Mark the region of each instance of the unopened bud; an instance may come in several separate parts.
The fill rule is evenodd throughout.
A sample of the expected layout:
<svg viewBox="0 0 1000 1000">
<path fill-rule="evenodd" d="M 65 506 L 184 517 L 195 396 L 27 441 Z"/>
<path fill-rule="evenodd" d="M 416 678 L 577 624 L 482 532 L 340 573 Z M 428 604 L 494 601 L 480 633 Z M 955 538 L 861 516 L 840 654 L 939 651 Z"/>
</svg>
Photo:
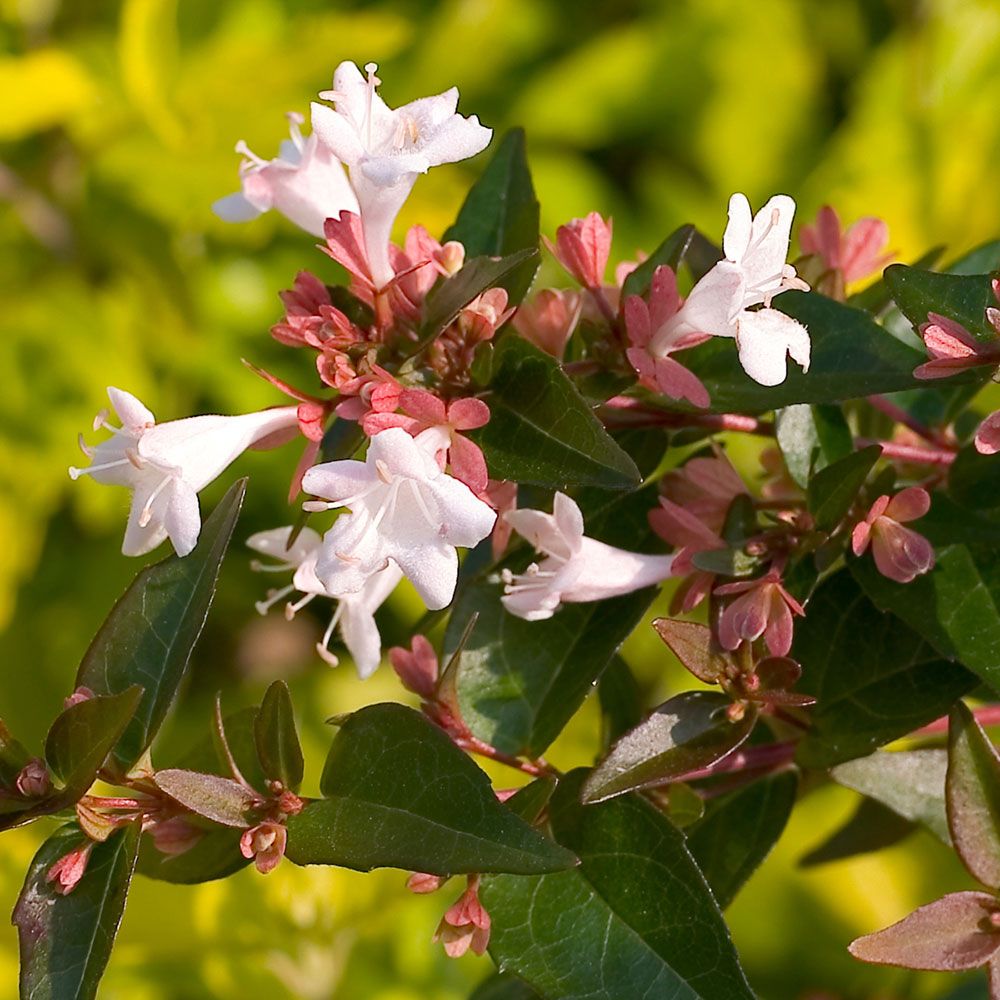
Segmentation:
<svg viewBox="0 0 1000 1000">
<path fill-rule="evenodd" d="M 465 248 L 459 241 L 449 241 L 444 244 L 435 256 L 438 263 L 447 275 L 451 276 L 458 272 L 463 267 L 465 258 Z"/>
<path fill-rule="evenodd" d="M 46 881 L 52 884 L 55 891 L 62 895 L 67 895 L 75 888 L 85 873 L 90 854 L 94 846 L 93 842 L 89 842 L 62 857 L 51 866 L 46 875 Z"/>
<path fill-rule="evenodd" d="M 437 891 L 447 881 L 447 877 L 417 872 L 410 875 L 406 882 L 406 886 L 408 890 L 416 894 L 427 894 Z"/>
<path fill-rule="evenodd" d="M 75 705 L 91 699 L 95 697 L 95 692 L 88 687 L 84 686 L 80 686 L 69 696 L 64 701 L 64 708 L 69 708 Z"/>
<path fill-rule="evenodd" d="M 15 787 L 20 794 L 26 798 L 41 798 L 47 795 L 52 789 L 52 782 L 47 768 L 44 762 L 38 758 L 34 758 L 25 765 L 18 774 L 15 780 Z"/>
<path fill-rule="evenodd" d="M 156 823 L 149 831 L 154 847 L 161 853 L 170 857 L 181 855 L 190 849 L 201 839 L 204 831 L 196 827 L 183 817 L 175 817 Z"/>
</svg>

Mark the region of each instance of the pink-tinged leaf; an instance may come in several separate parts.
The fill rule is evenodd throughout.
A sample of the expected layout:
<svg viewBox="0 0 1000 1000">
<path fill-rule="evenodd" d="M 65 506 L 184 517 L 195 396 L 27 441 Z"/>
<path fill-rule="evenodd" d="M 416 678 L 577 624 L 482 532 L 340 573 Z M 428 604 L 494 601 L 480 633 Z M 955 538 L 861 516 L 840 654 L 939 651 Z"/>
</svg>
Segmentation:
<svg viewBox="0 0 1000 1000">
<path fill-rule="evenodd" d="M 654 628 L 664 642 L 682 664 L 687 669 L 698 679 L 706 683 L 714 683 L 725 674 L 727 664 L 731 663 L 731 658 L 726 654 L 714 651 L 710 627 L 701 624 L 665 618 L 657 618 L 652 623 Z"/>
<path fill-rule="evenodd" d="M 991 923 L 991 917 L 1000 911 L 996 899 L 986 893 L 966 891 L 949 894 L 920 908 L 890 927 L 857 939 L 849 945 L 849 951 L 854 957 L 867 962 L 931 971 L 961 971 L 979 967 L 988 962 L 1000 946 L 1000 933 Z"/>
<path fill-rule="evenodd" d="M 247 826 L 247 814 L 256 804 L 256 797 L 246 788 L 236 781 L 216 775 L 206 774 L 180 769 L 166 769 L 157 772 L 154 779 L 159 788 L 189 810 L 222 825 L 239 828 Z"/>
<path fill-rule="evenodd" d="M 952 710 L 949 721 L 949 761 L 946 782 L 946 802 L 949 826 L 956 851 L 971 875 L 986 886 L 995 889 L 1000 887 L 1000 756 L 967 706 L 959 701 Z"/>
</svg>

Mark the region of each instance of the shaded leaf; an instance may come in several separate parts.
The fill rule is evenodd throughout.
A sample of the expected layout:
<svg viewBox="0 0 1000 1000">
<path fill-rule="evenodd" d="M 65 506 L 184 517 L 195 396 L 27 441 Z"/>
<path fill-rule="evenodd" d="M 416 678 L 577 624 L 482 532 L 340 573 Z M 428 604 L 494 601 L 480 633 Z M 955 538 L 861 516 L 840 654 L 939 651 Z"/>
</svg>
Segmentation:
<svg viewBox="0 0 1000 1000">
<path fill-rule="evenodd" d="M 180 769 L 165 769 L 156 772 L 155 779 L 157 786 L 192 812 L 225 826 L 244 828 L 250 825 L 247 818 L 257 799 L 244 786 L 229 778 Z"/>
<path fill-rule="evenodd" d="M 1000 269 L 1000 240 L 992 240 L 977 247 L 962 256 L 945 268 L 949 273 L 963 275 L 980 275 Z"/>
<path fill-rule="evenodd" d="M 876 444 L 837 460 L 812 476 L 808 483 L 807 494 L 807 505 L 819 529 L 826 530 L 834 527 L 844 518 L 854 503 L 868 476 L 881 454 L 881 448 Z"/>
<path fill-rule="evenodd" d="M 204 524 L 195 550 L 182 559 L 174 555 L 141 571 L 120 599 L 92 642 L 78 670 L 75 686 L 86 686 L 97 694 L 117 694 L 138 683 L 144 690 L 138 708 L 112 755 L 117 769 L 125 773 L 149 745 L 158 730 L 183 679 L 194 646 L 200 634 L 213 598 L 218 574 L 242 505 L 246 479 L 235 482 Z"/>
<path fill-rule="evenodd" d="M 850 571 L 879 610 L 891 612 L 924 638 L 944 658 L 959 661 L 995 689 L 1000 690 L 1000 561 L 997 549 L 978 545 L 952 545 L 937 548 L 934 569 L 905 585 L 881 576 L 870 556 L 849 561 Z"/>
<path fill-rule="evenodd" d="M 13 786 L 14 782 L 22 768 L 29 762 L 31 756 L 19 741 L 15 739 L 3 721 L 0 719 L 0 787 L 9 788 Z"/>
<path fill-rule="evenodd" d="M 998 911 L 997 901 L 986 893 L 968 891 L 952 893 L 919 908 L 900 921 L 882 930 L 857 939 L 849 945 L 850 954 L 863 961 L 929 971 L 959 971 L 976 968 L 986 963 L 1000 946 L 1000 935 L 992 928 L 988 929 L 990 916 Z"/>
<path fill-rule="evenodd" d="M 539 834 L 496 799 L 487 775 L 442 732 L 416 711 L 397 704 L 382 704 L 366 707 L 348 717 L 336 735 L 322 775 L 321 786 L 325 799 L 308 804 L 302 812 L 289 818 L 287 856 L 296 864 L 333 864 L 364 871 L 377 867 L 393 867 L 437 874 L 500 871 L 527 873 L 554 871 L 574 864 L 573 855 Z"/>
<path fill-rule="evenodd" d="M 621 297 L 622 303 L 631 295 L 644 296 L 649 290 L 656 269 L 661 266 L 669 266 L 675 273 L 690 247 L 696 232 L 694 226 L 688 224 L 680 227 L 667 236 L 655 251 L 644 261 L 639 264 L 626 278 L 622 288 Z"/>
<path fill-rule="evenodd" d="M 175 884 L 197 884 L 229 876 L 249 865 L 252 861 L 244 857 L 240 850 L 241 830 L 230 828 L 215 827 L 207 830 L 195 844 L 183 853 L 176 855 L 166 855 L 159 851 L 148 836 L 144 836 L 141 843 L 136 871 L 146 877 Z"/>
<path fill-rule="evenodd" d="M 989 276 L 984 274 L 968 275 L 941 273 L 895 264 L 885 270 L 885 279 L 899 308 L 915 328 L 927 322 L 929 313 L 934 312 L 960 323 L 976 338 L 983 341 L 996 341 L 996 332 L 986 320 L 985 312 L 988 307 L 996 305 Z M 968 373 L 962 381 L 984 382 L 988 376 L 988 370 Z M 948 379 L 949 386 L 959 381 L 959 378 Z"/>
<path fill-rule="evenodd" d="M 917 830 L 917 825 L 873 799 L 863 798 L 854 813 L 836 830 L 819 845 L 808 852 L 799 861 L 799 865 L 804 868 L 837 861 L 880 850 L 896 844 Z"/>
<path fill-rule="evenodd" d="M 279 781 L 287 788 L 296 791 L 300 786 L 304 771 L 304 760 L 295 725 L 292 704 L 287 685 L 280 680 L 270 684 L 254 722 L 254 736 L 257 753 L 263 772 L 270 779 Z"/>
<path fill-rule="evenodd" d="M 879 802 L 900 816 L 923 825 L 947 845 L 951 843 L 945 807 L 945 778 L 947 767 L 947 752 L 942 749 L 925 749 L 913 751 L 880 752 L 838 765 L 831 770 L 831 776 L 836 782 Z"/>
<path fill-rule="evenodd" d="M 21 956 L 20 995 L 33 1000 L 91 1000 L 97 995 L 98 985 L 108 961 L 123 912 L 136 857 L 139 835 L 138 825 L 131 824 L 93 848 L 83 877 L 68 896 L 59 895 L 45 878 L 53 863 L 88 841 L 74 824 L 62 827 L 42 844 L 32 861 L 14 911 L 13 922 L 17 926 Z"/>
<path fill-rule="evenodd" d="M 583 787 L 583 802 L 599 802 L 632 790 L 652 787 L 718 761 L 740 746 L 748 737 L 756 721 L 756 714 L 749 710 L 736 722 L 730 720 L 726 712 L 732 702 L 728 696 L 717 692 L 689 691 L 672 698 L 654 710 L 650 716 L 618 741 L 586 780 Z"/>
<path fill-rule="evenodd" d="M 487 400 L 491 411 L 490 422 L 471 435 L 483 449 L 493 478 L 554 488 L 594 486 L 610 490 L 630 490 L 640 485 L 641 477 L 631 457 L 616 444 L 556 361 L 521 337 L 509 336 L 498 341 L 494 358 L 494 371 Z"/>
<path fill-rule="evenodd" d="M 326 430 L 321 441 L 317 462 L 325 462 L 348 459 L 352 457 L 366 440 L 366 436 L 359 422 L 342 418 L 335 418 Z"/>
<path fill-rule="evenodd" d="M 505 806 L 526 822 L 534 825 L 546 808 L 555 790 L 557 784 L 555 778 L 547 776 L 538 778 L 521 788 L 510 798 L 505 802 Z"/>
<path fill-rule="evenodd" d="M 740 790 L 709 800 L 703 819 L 687 831 L 687 846 L 704 875 L 720 907 L 724 909 L 732 902 L 738 892 L 771 851 L 786 826 L 796 799 L 799 775 L 793 769 L 758 779 Z"/>
<path fill-rule="evenodd" d="M 510 974 L 495 974 L 479 985 L 468 1000 L 541 1000 L 541 996 L 522 980 Z"/>
<path fill-rule="evenodd" d="M 789 473 L 796 484 L 804 488 L 808 485 L 811 474 L 850 454 L 853 449 L 853 439 L 842 410 L 832 405 L 796 404 L 779 410 L 776 416 L 776 439 Z"/>
<path fill-rule="evenodd" d="M 819 587 L 811 599 L 806 617 L 796 623 L 792 655 L 804 668 L 799 687 L 819 699 L 811 713 L 812 726 L 798 749 L 798 761 L 806 767 L 827 767 L 868 754 L 878 747 L 938 718 L 975 685 L 975 678 L 961 667 L 948 662 L 894 615 L 881 613 L 863 594 L 849 572 L 837 572 Z"/>
<path fill-rule="evenodd" d="M 578 799 L 584 772 L 576 771 L 562 779 L 549 811 L 556 838 L 582 859 L 578 869 L 537 877 L 496 876 L 484 879 L 480 895 L 493 920 L 490 953 L 501 970 L 521 976 L 544 997 L 574 997 L 601 1000 L 640 997 L 683 997 L 692 1000 L 746 1000 L 753 996 L 742 971 L 723 919 L 708 887 L 684 845 L 683 835 L 645 801 L 632 796 L 597 806 L 581 806 Z"/>
<path fill-rule="evenodd" d="M 602 745 L 605 749 L 622 735 L 640 722 L 644 714 L 643 696 L 637 680 L 624 659 L 617 655 L 612 658 L 598 681 L 598 695 L 602 716 Z"/>
<path fill-rule="evenodd" d="M 955 501 L 964 506 L 975 509 L 992 509 L 1000 507 L 1000 462 L 993 456 L 981 455 L 973 445 L 968 445 L 959 451 L 948 473 L 948 489 Z"/>
<path fill-rule="evenodd" d="M 478 256 L 466 261 L 461 270 L 435 287 L 428 296 L 424 304 L 424 313 L 413 354 L 419 352 L 455 320 L 463 308 L 485 291 L 502 285 L 504 280 L 528 265 L 536 266 L 538 251 L 534 248 L 521 250 L 498 259 L 490 256 Z"/>
<path fill-rule="evenodd" d="M 970 873 L 983 884 L 994 889 L 1000 887 L 1000 756 L 971 712 L 964 703 L 958 702 L 951 711 L 949 722 L 948 768 L 945 788 L 949 828 L 956 851 Z"/>
<path fill-rule="evenodd" d="M 462 243 L 468 256 L 503 256 L 528 248 L 536 250 L 539 240 L 539 205 L 533 186 L 526 155 L 524 129 L 516 128 L 507 132 L 496 147 L 491 160 L 482 174 L 469 191 L 454 224 L 445 232 L 441 242 L 455 240 Z M 508 290 L 510 306 L 519 304 L 529 289 L 540 260 L 536 255 L 507 274 L 500 285 Z"/>
</svg>

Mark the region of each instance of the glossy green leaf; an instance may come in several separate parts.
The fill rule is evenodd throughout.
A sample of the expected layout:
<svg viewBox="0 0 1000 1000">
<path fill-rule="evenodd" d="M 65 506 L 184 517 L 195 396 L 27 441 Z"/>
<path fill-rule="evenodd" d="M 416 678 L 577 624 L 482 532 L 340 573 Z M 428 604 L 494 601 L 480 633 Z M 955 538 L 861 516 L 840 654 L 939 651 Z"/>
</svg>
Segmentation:
<svg viewBox="0 0 1000 1000">
<path fill-rule="evenodd" d="M 821 843 L 800 858 L 799 866 L 804 868 L 847 859 L 893 846 L 912 834 L 917 828 L 916 824 L 906 819 L 874 799 L 863 798 L 849 818 Z"/>
<path fill-rule="evenodd" d="M 1000 755 L 966 705 L 959 701 L 952 710 L 949 722 L 948 768 L 945 787 L 949 828 L 956 851 L 972 876 L 989 888 L 1000 889 Z"/>
<path fill-rule="evenodd" d="M 776 416 L 776 439 L 790 476 L 801 487 L 805 488 L 813 471 L 818 471 L 850 454 L 853 449 L 853 439 L 842 410 L 832 405 L 796 404 L 779 410 Z"/>
<path fill-rule="evenodd" d="M 57 796 L 63 806 L 72 803 L 92 785 L 98 772 L 136 711 L 143 693 L 141 688 L 134 686 L 117 695 L 97 696 L 70 706 L 56 718 L 46 738 L 45 755 L 51 771 L 64 783 L 64 791 Z"/>
<path fill-rule="evenodd" d="M 996 332 L 986 320 L 985 310 L 996 303 L 988 274 L 964 275 L 933 272 L 897 264 L 885 269 L 885 279 L 899 308 L 915 328 L 927 322 L 929 313 L 934 312 L 960 323 L 974 336 L 985 341 L 996 340 Z M 982 382 L 988 375 L 984 370 L 966 375 L 964 380 Z M 949 385 L 960 380 L 954 377 L 949 381 Z"/>
<path fill-rule="evenodd" d="M 304 760 L 295 725 L 292 703 L 287 685 L 282 681 L 276 681 L 268 688 L 254 723 L 254 734 L 256 750 L 264 773 L 269 779 L 280 781 L 286 788 L 296 791 L 300 786 L 304 771 Z"/>
<path fill-rule="evenodd" d="M 257 798 L 242 785 L 233 779 L 181 769 L 164 769 L 156 772 L 155 781 L 160 789 L 191 811 L 214 822 L 230 827 L 243 828 L 248 826 L 248 816 Z"/>
<path fill-rule="evenodd" d="M 422 349 L 457 318 L 462 309 L 486 290 L 500 286 L 512 275 L 528 266 L 535 266 L 538 259 L 538 250 L 530 247 L 499 258 L 480 256 L 467 260 L 461 270 L 435 287 L 425 300 L 423 319 L 418 333 L 419 337 L 414 353 Z"/>
<path fill-rule="evenodd" d="M 726 908 L 749 878 L 769 854 L 786 826 L 796 799 L 799 778 L 795 771 L 790 770 L 762 778 L 730 794 L 709 800 L 703 819 L 687 831 L 687 846 L 710 886 L 720 907 Z"/>
<path fill-rule="evenodd" d="M 609 435 L 556 361 L 518 335 L 501 338 L 495 351 L 494 372 L 487 401 L 491 411 L 491 421 L 472 435 L 483 448 L 492 477 L 547 487 L 594 486 L 610 490 L 630 490 L 640 485 L 641 477 L 632 459 Z"/>
<path fill-rule="evenodd" d="M 527 160 L 524 129 L 516 128 L 507 132 L 496 147 L 489 164 L 468 193 L 455 222 L 444 234 L 442 242 L 454 240 L 462 243 L 468 256 L 504 256 L 528 248 L 537 248 L 539 240 L 539 205 L 533 186 Z M 518 305 L 528 291 L 538 266 L 536 255 L 508 274 L 500 284 L 509 291 L 509 304 Z"/>
<path fill-rule="evenodd" d="M 522 977 L 545 998 L 586 998 L 590 1000 L 621 1000 L 642 997 L 673 997 L 693 1000 L 749 1000 L 752 996 L 715 899 L 685 846 L 683 835 L 648 803 L 634 796 L 595 806 L 580 806 L 579 795 L 583 774 L 577 770 L 562 780 L 551 805 L 551 822 L 556 838 L 581 858 L 579 869 L 537 877 L 496 876 L 484 879 L 480 895 L 492 918 L 490 953 L 501 970 Z"/>
<path fill-rule="evenodd" d="M 890 393 L 922 385 L 912 377 L 913 369 L 926 360 L 925 354 L 899 341 L 863 311 L 813 293 L 790 291 L 774 299 L 773 307 L 807 325 L 811 341 L 811 363 L 807 374 L 789 360 L 787 377 L 779 386 L 765 387 L 749 379 L 740 366 L 734 341 L 716 337 L 678 357 L 702 380 L 711 396 L 711 412 L 762 412 L 799 403 L 834 403 L 878 393 Z M 970 380 L 963 375 L 954 381 Z"/>
<path fill-rule="evenodd" d="M 714 763 L 726 756 L 746 741 L 756 721 L 756 714 L 748 710 L 740 721 L 731 721 L 726 713 L 733 701 L 723 693 L 708 691 L 688 691 L 674 697 L 655 709 L 651 715 L 619 740 L 589 776 L 583 786 L 583 802 L 599 802 L 632 790 L 652 787 Z"/>
<path fill-rule="evenodd" d="M 352 457 L 366 440 L 366 436 L 359 422 L 336 417 L 325 431 L 320 446 L 317 462 L 325 462 L 348 459 Z"/>
<path fill-rule="evenodd" d="M 602 717 L 602 745 L 605 749 L 641 721 L 644 713 L 643 694 L 638 682 L 625 660 L 618 656 L 613 656 L 600 678 L 598 684 L 598 696 Z"/>
<path fill-rule="evenodd" d="M 1000 507 L 1000 463 L 995 456 L 980 454 L 973 445 L 968 445 L 959 451 L 954 462 L 949 469 L 948 480 L 948 489 L 955 501 L 964 506 L 975 509 L 994 509 Z"/>
<path fill-rule="evenodd" d="M 76 686 L 85 686 L 98 694 L 117 694 L 136 684 L 144 690 L 137 710 L 112 755 L 117 769 L 124 773 L 139 758 L 155 736 L 184 677 L 193 648 L 201 632 L 213 598 L 219 570 L 239 514 L 247 480 L 235 482 L 205 522 L 196 549 L 183 559 L 174 555 L 141 570 L 115 606 L 90 645 L 77 673 Z"/>
<path fill-rule="evenodd" d="M 510 974 L 495 974 L 479 985 L 468 1000 L 541 1000 L 541 996 L 522 980 Z"/>
<path fill-rule="evenodd" d="M 631 295 L 643 296 L 648 292 L 656 269 L 661 266 L 668 266 L 676 272 L 691 244 L 695 234 L 695 228 L 689 224 L 680 227 L 665 238 L 659 246 L 646 260 L 642 262 L 627 276 L 622 288 L 621 297 L 622 303 Z"/>
<path fill-rule="evenodd" d="M 555 777 L 545 776 L 536 779 L 521 788 L 504 803 L 508 808 L 527 823 L 534 825 L 545 810 L 555 790 L 557 783 Z"/>
<path fill-rule="evenodd" d="M 997 548 L 983 545 L 951 545 L 937 548 L 934 570 L 904 585 L 882 576 L 869 555 L 850 561 L 850 571 L 879 610 L 890 612 L 923 637 L 943 658 L 958 661 L 995 689 L 1000 690 L 1000 562 Z M 921 531 L 922 522 L 917 522 L 915 530 Z"/>
<path fill-rule="evenodd" d="M 123 912 L 137 853 L 139 829 L 133 824 L 93 848 L 83 877 L 69 895 L 59 895 L 46 880 L 46 874 L 55 862 L 87 841 L 74 823 L 58 830 L 43 843 L 32 861 L 12 918 L 17 927 L 21 954 L 20 996 L 34 1000 L 92 1000 L 97 994 L 99 982 L 108 961 Z"/>
<path fill-rule="evenodd" d="M 950 843 L 945 804 L 945 777 L 947 766 L 947 753 L 942 749 L 923 749 L 913 751 L 891 752 L 880 751 L 868 756 L 840 764 L 831 770 L 831 777 L 838 783 L 854 790 L 880 803 L 906 819 L 923 825 L 945 843 Z"/>
<path fill-rule="evenodd" d="M 826 530 L 835 527 L 846 515 L 854 503 L 868 476 L 881 454 L 881 447 L 874 445 L 834 462 L 815 474 L 809 481 L 807 491 L 807 506 L 819 529 Z"/>
<path fill-rule="evenodd" d="M 441 731 L 418 712 L 394 703 L 366 707 L 348 717 L 337 733 L 322 773 L 321 788 L 326 798 L 310 803 L 302 812 L 288 820 L 288 857 L 296 864 L 333 864 L 364 871 L 377 867 L 393 867 L 436 874 L 501 871 L 528 873 L 555 871 L 573 865 L 573 855 L 541 835 L 497 801 L 487 775 Z"/>
<path fill-rule="evenodd" d="M 811 711 L 811 727 L 798 749 L 798 761 L 806 767 L 829 767 L 870 753 L 875 749 L 945 714 L 956 699 L 973 689 L 976 679 L 959 665 L 948 662 L 896 616 L 879 611 L 848 572 L 839 571 L 818 588 L 810 601 L 807 615 L 796 622 L 792 656 L 802 664 L 803 674 L 797 689 L 819 698 Z"/>
</svg>

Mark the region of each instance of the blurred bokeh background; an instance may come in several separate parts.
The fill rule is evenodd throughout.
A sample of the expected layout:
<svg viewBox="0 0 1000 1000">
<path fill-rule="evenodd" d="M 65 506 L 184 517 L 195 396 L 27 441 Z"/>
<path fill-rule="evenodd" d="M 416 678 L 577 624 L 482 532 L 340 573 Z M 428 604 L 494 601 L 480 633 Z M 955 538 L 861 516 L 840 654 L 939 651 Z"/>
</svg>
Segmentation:
<svg viewBox="0 0 1000 1000">
<path fill-rule="evenodd" d="M 266 331 L 280 314 L 277 294 L 300 268 L 325 266 L 311 239 L 273 214 L 245 226 L 225 226 L 208 207 L 236 186 L 236 139 L 270 157 L 285 132 L 284 112 L 305 109 L 342 59 L 377 62 L 390 105 L 458 84 L 462 108 L 495 128 L 524 125 L 545 229 L 595 208 L 615 217 L 616 257 L 629 258 L 687 220 L 719 236 L 730 191 L 745 190 L 755 204 L 779 189 L 798 198 L 802 221 L 828 201 L 849 221 L 865 213 L 884 216 L 903 260 L 944 242 L 954 254 L 1000 232 L 1000 10 L 995 0 L 677 0 L 597 0 L 569 5 L 561 0 L 0 0 L 0 713 L 28 745 L 38 745 L 95 628 L 138 566 L 118 554 L 125 495 L 67 479 L 78 431 L 87 430 L 109 384 L 129 388 L 163 419 L 204 411 L 237 412 L 275 403 L 275 392 L 239 364 L 241 356 L 303 382 L 310 362 L 273 344 Z M 101 996 L 133 1000 L 297 998 L 308 1000 L 461 1000 L 490 970 L 488 959 L 451 962 L 428 940 L 453 891 L 422 899 L 404 892 L 402 875 L 294 869 L 287 863 L 266 879 L 249 870 L 223 883 L 187 888 L 137 880 Z M 949 889 L 966 888 L 966 877 L 945 851 L 923 835 L 874 857 L 801 872 L 796 860 L 852 811 L 852 795 L 827 786 L 806 798 L 777 850 L 730 910 L 734 935 L 752 981 L 767 1000 L 887 1000 L 985 997 L 985 983 L 863 967 L 846 956 L 845 943 Z M 234 707 L 252 701 L 274 675 L 289 678 L 300 712 L 314 781 L 329 736 L 325 716 L 402 693 L 387 670 L 363 685 L 346 665 L 332 672 L 310 655 L 320 619 L 259 619 L 252 604 L 266 586 L 235 547 L 188 687 L 186 712 L 167 728 L 165 755 L 205 729 L 215 689 Z M 234 470 L 253 477 L 241 534 L 287 522 L 286 485 L 297 455 L 246 456 Z M 436 169 L 420 180 L 400 222 L 444 230 L 481 163 Z M 5 834 L 0 852 L 0 909 L 9 909 L 42 829 Z M 663 695 L 684 685 L 649 632 L 631 639 L 625 657 Z M 590 704 L 551 755 L 558 765 L 584 762 L 595 748 L 596 712 Z M 401 592 L 384 614 L 387 642 L 403 642 L 419 612 L 413 595 Z M 16 996 L 16 936 L 0 922 L 0 1000 Z M 207 507 L 221 494 L 222 482 L 202 496 Z"/>
</svg>

